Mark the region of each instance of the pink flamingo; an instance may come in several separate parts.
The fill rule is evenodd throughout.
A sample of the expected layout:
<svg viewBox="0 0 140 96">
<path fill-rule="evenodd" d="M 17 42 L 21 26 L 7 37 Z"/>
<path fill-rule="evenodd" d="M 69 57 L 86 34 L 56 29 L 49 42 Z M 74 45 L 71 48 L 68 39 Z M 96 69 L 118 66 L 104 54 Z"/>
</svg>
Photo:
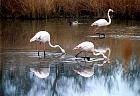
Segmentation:
<svg viewBox="0 0 140 96">
<path fill-rule="evenodd" d="M 99 27 L 107 26 L 111 24 L 111 19 L 109 13 L 111 12 L 115 12 L 111 9 L 109 9 L 108 11 L 108 15 L 107 13 L 108 17 L 109 21 L 108 21 L 104 19 L 100 19 L 91 24 L 91 26 L 99 26 L 93 31 L 96 32 Z M 98 34 L 99 34 L 99 36 L 100 38 L 101 36 L 100 35 L 103 35 L 104 35 L 105 38 L 105 35 L 106 34 L 95 33 Z"/>
<path fill-rule="evenodd" d="M 110 55 L 110 51 L 111 52 L 109 48 L 108 48 L 104 50 L 98 49 L 94 49 L 94 44 L 92 42 L 86 41 L 81 43 L 75 47 L 74 48 L 73 50 L 79 50 L 80 52 L 74 56 L 77 58 L 78 55 L 82 52 L 89 52 L 93 53 L 93 55 L 97 56 L 98 55 L 102 55 L 103 57 L 103 58 L 107 59 Z M 108 57 L 106 56 L 105 55 L 105 54 L 108 50 L 109 52 Z"/>
<path fill-rule="evenodd" d="M 36 33 L 35 36 L 34 36 L 30 39 L 30 42 L 37 41 L 44 43 L 44 47 L 45 47 L 45 44 L 46 42 L 48 43 L 50 47 L 55 48 L 57 47 L 60 48 L 60 50 L 62 51 L 62 53 L 65 53 L 65 50 L 60 47 L 59 45 L 52 45 L 50 41 L 50 34 L 47 32 L 46 31 L 40 31 Z M 44 57 L 45 57 L 45 50 L 44 50 Z M 39 56 L 39 51 L 38 51 L 38 56 Z M 45 49 L 45 48 L 44 49 Z"/>
</svg>

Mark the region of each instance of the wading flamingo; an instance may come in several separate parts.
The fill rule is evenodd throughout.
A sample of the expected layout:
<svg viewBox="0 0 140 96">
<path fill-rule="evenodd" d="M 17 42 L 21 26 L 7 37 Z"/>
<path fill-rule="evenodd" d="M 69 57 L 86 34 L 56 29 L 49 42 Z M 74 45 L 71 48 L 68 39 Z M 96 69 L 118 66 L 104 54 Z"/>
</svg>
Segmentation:
<svg viewBox="0 0 140 96">
<path fill-rule="evenodd" d="M 60 50 L 63 52 L 61 53 L 65 53 L 65 50 L 63 49 L 58 45 L 52 45 L 50 41 L 50 34 L 48 32 L 44 31 L 40 31 L 36 33 L 35 36 L 30 39 L 30 42 L 36 41 L 44 43 L 44 58 L 45 56 L 45 43 L 47 42 L 48 43 L 50 47 L 55 48 L 57 47 L 61 49 Z M 38 57 L 39 55 L 39 50 L 38 52 Z"/>
<path fill-rule="evenodd" d="M 100 19 L 91 24 L 91 26 L 97 26 L 97 28 L 93 31 L 96 32 L 99 27 L 106 26 L 111 24 L 111 19 L 109 13 L 111 12 L 115 12 L 111 9 L 109 9 L 107 14 L 108 16 L 109 22 L 104 19 Z M 96 34 L 99 34 L 100 35 L 99 33 Z M 103 35 L 102 33 L 101 36 L 102 35 Z"/>
<path fill-rule="evenodd" d="M 95 26 L 93 25 L 101 27 L 102 26 L 106 26 L 111 24 L 111 19 L 109 13 L 111 12 L 115 12 L 111 9 L 109 9 L 108 12 L 107 16 L 108 15 L 109 22 L 108 22 L 104 19 L 100 19 L 91 24 L 91 26 Z"/>
<path fill-rule="evenodd" d="M 109 48 L 108 48 L 104 50 L 102 49 L 103 50 L 99 49 L 95 49 L 94 46 L 94 44 L 93 43 L 88 41 L 85 41 L 76 46 L 73 50 L 79 50 L 80 52 L 74 56 L 77 58 L 80 53 L 83 52 L 92 52 L 93 54 L 93 55 L 97 56 L 98 55 L 102 55 L 103 57 L 103 58 L 107 59 L 110 55 L 110 51 L 111 52 Z M 104 55 L 106 54 L 105 53 L 108 51 L 109 51 L 108 56 L 108 57 Z"/>
</svg>

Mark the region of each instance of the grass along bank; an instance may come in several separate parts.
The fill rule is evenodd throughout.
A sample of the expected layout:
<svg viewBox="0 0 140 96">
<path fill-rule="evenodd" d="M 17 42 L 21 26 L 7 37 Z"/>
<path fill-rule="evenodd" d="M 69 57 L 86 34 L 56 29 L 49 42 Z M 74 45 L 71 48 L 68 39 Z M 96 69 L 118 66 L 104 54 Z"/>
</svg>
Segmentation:
<svg viewBox="0 0 140 96">
<path fill-rule="evenodd" d="M 140 0 L 1 0 L 1 12 L 0 14 L 1 18 L 24 18 L 35 19 L 59 17 L 87 17 L 92 18 L 97 17 L 95 18 L 102 17 L 106 17 L 107 11 L 110 8 L 114 10 L 115 11 L 113 15 L 115 19 L 116 18 L 120 18 L 121 17 L 134 19 L 140 17 Z"/>
</svg>

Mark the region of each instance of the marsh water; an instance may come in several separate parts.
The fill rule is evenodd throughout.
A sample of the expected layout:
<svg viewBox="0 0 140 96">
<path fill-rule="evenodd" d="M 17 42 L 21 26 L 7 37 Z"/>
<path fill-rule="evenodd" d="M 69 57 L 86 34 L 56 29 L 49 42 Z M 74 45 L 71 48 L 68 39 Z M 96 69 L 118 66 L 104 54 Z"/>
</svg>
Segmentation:
<svg viewBox="0 0 140 96">
<path fill-rule="evenodd" d="M 105 34 L 105 38 L 101 39 L 92 35 L 96 35 L 93 32 L 94 28 L 90 27 L 90 24 L 95 20 L 89 19 L 79 19 L 80 24 L 76 26 L 70 26 L 68 22 L 75 19 L 50 19 L 46 20 L 1 20 L 0 41 L 0 91 L 0 96 L 140 96 L 140 21 L 129 21 L 113 20 L 111 25 L 98 31 L 101 33 Z M 82 41 L 89 41 L 93 42 L 96 48 L 110 48 L 111 52 L 109 59 L 109 61 L 107 61 L 100 56 L 94 56 L 90 53 L 81 53 L 79 57 L 75 59 L 75 55 L 79 52 L 72 49 Z M 60 49 L 56 48 L 50 48 L 46 43 L 45 50 L 46 52 L 45 59 L 43 53 L 44 45 L 37 42 L 30 43 L 30 38 L 34 36 L 36 32 L 40 31 L 44 30 L 49 32 L 51 36 L 51 43 L 54 45 L 58 44 L 66 50 L 66 55 L 61 53 Z M 86 56 L 85 55 L 90 57 L 93 59 L 89 60 L 80 57 Z M 40 56 L 38 56 L 38 50 L 40 50 Z"/>
</svg>

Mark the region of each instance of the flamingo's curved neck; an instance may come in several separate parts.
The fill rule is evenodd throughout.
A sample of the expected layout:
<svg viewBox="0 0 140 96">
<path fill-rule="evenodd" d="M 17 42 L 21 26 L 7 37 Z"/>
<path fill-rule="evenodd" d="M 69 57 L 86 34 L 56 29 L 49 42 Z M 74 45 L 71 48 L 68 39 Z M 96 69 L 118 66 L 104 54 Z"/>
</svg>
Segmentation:
<svg viewBox="0 0 140 96">
<path fill-rule="evenodd" d="M 50 47 L 55 48 L 57 47 L 61 49 L 60 50 L 63 52 L 61 53 L 65 53 L 65 50 L 63 49 L 58 45 L 52 45 L 50 41 L 48 43 Z"/>
<path fill-rule="evenodd" d="M 109 21 L 107 25 L 110 25 L 111 24 L 111 20 L 110 15 L 109 16 L 110 11 L 108 11 L 108 17 Z"/>
</svg>

